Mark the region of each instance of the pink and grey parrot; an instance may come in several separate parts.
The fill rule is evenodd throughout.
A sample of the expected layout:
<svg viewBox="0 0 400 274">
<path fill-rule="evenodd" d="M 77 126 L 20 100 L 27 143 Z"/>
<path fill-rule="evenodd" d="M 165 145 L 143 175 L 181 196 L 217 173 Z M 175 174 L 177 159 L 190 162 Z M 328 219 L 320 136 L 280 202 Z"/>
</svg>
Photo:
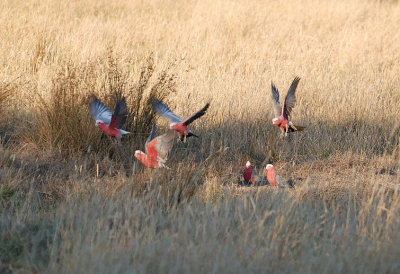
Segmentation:
<svg viewBox="0 0 400 274">
<path fill-rule="evenodd" d="M 195 113 L 191 116 L 184 120 L 183 120 L 172 112 L 167 106 L 157 99 L 153 99 L 152 104 L 153 109 L 160 115 L 169 120 L 170 124 L 170 129 L 174 130 L 178 132 L 179 138 L 181 141 L 186 142 L 186 138 L 193 136 L 198 137 L 197 135 L 193 134 L 189 128 L 188 130 L 188 125 L 205 114 L 209 106 L 208 102 L 202 109 Z"/>
<path fill-rule="evenodd" d="M 267 166 L 266 164 L 267 176 L 267 180 L 271 186 L 280 187 L 293 187 L 294 185 L 292 181 L 285 182 L 276 172 L 276 171 L 273 165 L 272 164 L 268 164 Z"/>
<path fill-rule="evenodd" d="M 114 112 L 113 114 L 106 105 L 100 101 L 97 97 L 93 95 L 93 99 L 89 104 L 89 109 L 91 113 L 93 118 L 96 122 L 96 126 L 100 128 L 106 135 L 111 137 L 115 139 L 117 144 L 119 144 L 123 135 L 132 133 L 127 131 L 120 129 L 124 124 L 126 120 L 127 116 L 127 109 L 126 105 L 125 98 L 123 98 L 117 102 Z"/>
<path fill-rule="evenodd" d="M 282 107 L 279 102 L 279 94 L 278 90 L 271 81 L 272 98 L 272 102 L 274 111 L 274 117 L 272 121 L 274 125 L 278 126 L 281 130 L 281 133 L 287 135 L 288 132 L 303 131 L 306 127 L 299 126 L 295 126 L 289 119 L 290 114 L 294 106 L 295 106 L 296 100 L 295 92 L 300 79 L 299 77 L 295 77 L 290 87 L 286 96 Z"/>
<path fill-rule="evenodd" d="M 172 147 L 174 142 L 175 136 L 175 130 L 168 129 L 166 133 L 160 136 L 155 137 L 155 133 L 156 129 L 155 122 L 153 125 L 151 133 L 145 144 L 146 153 L 139 150 L 135 150 L 135 157 L 144 164 L 147 168 L 161 168 L 159 167 L 169 168 L 164 164 L 167 160 L 168 154 Z"/>
</svg>

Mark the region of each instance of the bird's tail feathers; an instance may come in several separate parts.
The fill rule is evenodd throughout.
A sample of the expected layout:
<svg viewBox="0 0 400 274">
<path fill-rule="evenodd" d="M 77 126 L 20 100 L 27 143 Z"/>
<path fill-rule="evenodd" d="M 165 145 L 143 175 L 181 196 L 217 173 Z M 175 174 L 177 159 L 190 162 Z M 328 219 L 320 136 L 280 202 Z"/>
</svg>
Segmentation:
<svg viewBox="0 0 400 274">
<path fill-rule="evenodd" d="M 187 137 L 188 138 L 189 137 L 193 137 L 191 136 L 198 138 L 199 138 L 199 137 L 191 132 L 188 132 Z"/>
<path fill-rule="evenodd" d="M 166 168 L 167 169 L 171 169 L 163 163 L 161 162 L 159 162 L 159 167 Z"/>
<path fill-rule="evenodd" d="M 290 125 L 290 129 L 293 131 L 301 131 L 305 130 L 306 127 L 302 126 L 294 125 Z"/>
<path fill-rule="evenodd" d="M 124 135 L 128 134 L 132 134 L 132 132 L 130 132 L 120 129 L 121 134 Z"/>
</svg>

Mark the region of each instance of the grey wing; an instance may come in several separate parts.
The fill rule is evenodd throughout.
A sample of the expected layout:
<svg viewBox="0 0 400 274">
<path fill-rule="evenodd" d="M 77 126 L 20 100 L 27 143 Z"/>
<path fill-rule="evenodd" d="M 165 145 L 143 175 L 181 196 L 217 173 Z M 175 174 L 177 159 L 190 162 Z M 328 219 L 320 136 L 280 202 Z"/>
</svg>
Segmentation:
<svg viewBox="0 0 400 274">
<path fill-rule="evenodd" d="M 276 175 L 275 180 L 276 178 L 276 182 L 277 182 L 279 187 L 285 188 L 286 187 L 290 187 L 289 183 L 285 181 L 278 175 Z"/>
<path fill-rule="evenodd" d="M 284 109 L 283 114 L 284 114 L 284 118 L 288 119 L 292 110 L 294 107 L 296 102 L 296 98 L 295 93 L 297 86 L 300 80 L 300 78 L 296 76 L 291 85 L 288 91 L 287 95 L 285 99 L 284 105 Z"/>
<path fill-rule="evenodd" d="M 175 134 L 176 132 L 174 130 L 168 129 L 166 133 L 160 136 L 156 137 L 157 138 L 157 142 L 155 145 L 155 150 L 157 151 L 159 160 L 164 163 L 167 160 L 169 151 L 172 149 L 174 142 L 175 138 Z"/>
<path fill-rule="evenodd" d="M 105 104 L 102 103 L 98 98 L 94 96 L 94 98 L 90 104 L 89 105 L 89 109 L 91 113 L 94 120 L 99 120 L 103 122 L 108 125 L 110 124 L 112 117 L 112 113 Z"/>
<path fill-rule="evenodd" d="M 179 117 L 174 114 L 167 106 L 160 101 L 156 99 L 154 101 L 153 99 L 152 105 L 153 109 L 160 115 L 166 118 L 172 123 L 181 123 L 183 120 Z"/>
<path fill-rule="evenodd" d="M 153 124 L 152 129 L 150 135 L 146 141 L 145 145 L 146 153 L 146 154 L 148 153 L 147 149 L 148 145 L 155 137 L 156 129 L 156 125 L 154 121 Z"/>
<path fill-rule="evenodd" d="M 254 182 L 258 183 L 259 182 L 263 181 L 262 175 L 261 177 L 257 172 L 253 170 L 252 173 L 252 175 Z"/>
<path fill-rule="evenodd" d="M 275 118 L 281 116 L 282 112 L 282 108 L 279 102 L 279 92 L 278 90 L 272 82 L 271 82 L 272 100 L 272 104 L 274 112 L 274 114 Z"/>
<path fill-rule="evenodd" d="M 114 113 L 116 116 L 117 123 L 116 128 L 122 128 L 126 121 L 128 113 L 126 103 L 125 98 L 122 98 L 121 100 L 117 102 Z"/>
</svg>

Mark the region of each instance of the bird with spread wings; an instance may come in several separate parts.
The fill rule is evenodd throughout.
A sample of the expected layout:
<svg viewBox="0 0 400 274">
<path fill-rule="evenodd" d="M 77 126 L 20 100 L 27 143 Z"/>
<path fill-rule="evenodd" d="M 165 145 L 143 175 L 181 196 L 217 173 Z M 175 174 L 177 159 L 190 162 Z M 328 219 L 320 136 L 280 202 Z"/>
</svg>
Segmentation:
<svg viewBox="0 0 400 274">
<path fill-rule="evenodd" d="M 271 81 L 272 98 L 272 102 L 274 113 L 274 117 L 272 121 L 274 125 L 278 126 L 281 130 L 281 133 L 287 135 L 288 132 L 302 131 L 306 128 L 302 126 L 297 126 L 292 123 L 289 119 L 290 114 L 295 105 L 296 101 L 295 91 L 300 80 L 300 77 L 295 77 L 288 91 L 284 101 L 283 106 L 280 105 L 279 100 L 279 91 Z"/>
<path fill-rule="evenodd" d="M 115 110 L 113 114 L 109 108 L 96 97 L 97 96 L 92 95 L 91 103 L 90 101 L 89 105 L 89 109 L 91 113 L 92 117 L 95 121 L 97 127 L 101 130 L 107 135 L 115 139 L 117 144 L 119 144 L 123 135 L 132 133 L 121 129 L 125 123 L 127 118 L 127 108 L 125 98 L 120 99 L 116 104 Z"/>
<path fill-rule="evenodd" d="M 172 148 L 174 143 L 175 135 L 175 131 L 170 129 L 166 130 L 168 131 L 162 135 L 155 137 L 156 127 L 155 123 L 153 123 L 152 131 L 151 131 L 150 135 L 145 144 L 146 153 L 139 150 L 135 150 L 135 157 L 140 161 L 147 167 L 152 168 L 161 168 L 159 167 L 169 168 L 165 164 L 167 160 L 169 152 Z"/>
<path fill-rule="evenodd" d="M 188 130 L 188 125 L 195 121 L 197 119 L 204 115 L 209 107 L 209 102 L 201 109 L 186 119 L 184 120 L 179 117 L 172 112 L 164 103 L 157 99 L 152 99 L 152 105 L 153 109 L 160 115 L 165 118 L 170 122 L 170 129 L 174 130 L 178 132 L 179 138 L 181 141 L 186 142 L 186 138 L 193 136 L 198 138 L 198 136 L 194 134 L 189 128 Z"/>
</svg>

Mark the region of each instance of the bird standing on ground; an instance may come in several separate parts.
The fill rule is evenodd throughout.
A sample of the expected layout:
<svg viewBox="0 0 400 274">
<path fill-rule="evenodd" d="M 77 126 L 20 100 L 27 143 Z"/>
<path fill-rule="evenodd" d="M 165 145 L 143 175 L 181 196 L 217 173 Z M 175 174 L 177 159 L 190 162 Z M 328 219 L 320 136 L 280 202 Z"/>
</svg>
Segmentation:
<svg viewBox="0 0 400 274">
<path fill-rule="evenodd" d="M 172 112 L 167 106 L 157 99 L 152 99 L 152 105 L 153 109 L 160 115 L 169 120 L 170 124 L 170 129 L 174 130 L 178 132 L 179 138 L 181 141 L 186 142 L 186 138 L 193 136 L 198 137 L 197 135 L 193 134 L 189 128 L 188 130 L 188 125 L 205 114 L 209 106 L 208 102 L 202 109 L 195 113 L 191 116 L 184 120 L 183 120 Z"/>
<path fill-rule="evenodd" d="M 258 175 L 256 171 L 252 169 L 251 164 L 248 160 L 245 167 L 245 169 L 243 172 L 243 176 L 246 183 L 249 183 L 254 185 L 258 184 L 257 185 L 263 182 L 265 182 L 265 178 L 261 177 L 263 176 Z"/>
<path fill-rule="evenodd" d="M 267 180 L 271 186 L 288 187 L 294 187 L 293 182 L 289 181 L 290 182 L 286 182 L 277 174 L 275 169 L 273 165 L 272 164 L 268 164 L 267 166 L 266 164 L 267 176 Z"/>
<path fill-rule="evenodd" d="M 294 106 L 295 106 L 296 100 L 295 92 L 300 79 L 299 77 L 295 77 L 290 87 L 286 96 L 282 107 L 279 102 L 279 94 L 278 90 L 271 81 L 272 98 L 272 102 L 274 111 L 274 117 L 272 121 L 274 125 L 280 127 L 281 133 L 286 135 L 290 132 L 299 131 L 303 131 L 306 127 L 299 126 L 295 126 L 289 119 L 290 114 Z"/>
<path fill-rule="evenodd" d="M 155 137 L 155 133 L 156 129 L 155 122 L 153 125 L 151 133 L 145 144 L 146 153 L 139 150 L 135 150 L 135 157 L 140 161 L 147 167 L 152 168 L 158 168 L 162 167 L 169 168 L 164 164 L 167 160 L 168 154 L 172 147 L 174 142 L 175 136 L 175 130 L 168 129 L 166 133 L 160 136 Z"/>
<path fill-rule="evenodd" d="M 113 114 L 106 105 L 100 101 L 97 97 L 93 95 L 93 98 L 89 104 L 89 109 L 91 113 L 93 118 L 96 122 L 96 126 L 100 128 L 106 135 L 111 137 L 115 139 L 117 144 L 119 144 L 123 135 L 132 133 L 121 129 L 120 128 L 124 125 L 127 118 L 127 109 L 126 105 L 125 98 L 123 98 L 117 102 L 114 112 Z"/>
<path fill-rule="evenodd" d="M 243 172 L 243 177 L 245 181 L 246 182 L 250 182 L 252 174 L 253 171 L 251 167 L 251 164 L 248 160 L 245 167 L 245 168 Z"/>
</svg>

